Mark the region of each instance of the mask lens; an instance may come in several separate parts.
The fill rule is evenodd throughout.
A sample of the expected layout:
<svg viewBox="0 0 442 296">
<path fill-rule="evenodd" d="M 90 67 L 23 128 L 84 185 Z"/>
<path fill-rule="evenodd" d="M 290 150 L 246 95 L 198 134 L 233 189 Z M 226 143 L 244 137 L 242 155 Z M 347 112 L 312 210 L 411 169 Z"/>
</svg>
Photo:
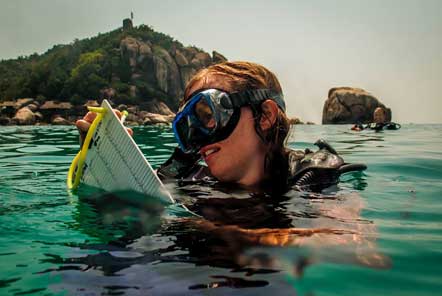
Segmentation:
<svg viewBox="0 0 442 296">
<path fill-rule="evenodd" d="M 205 98 L 202 98 L 195 104 L 194 109 L 194 113 L 196 117 L 204 128 L 210 131 L 214 130 L 216 127 L 216 120 L 214 116 L 214 112 Z"/>
<path fill-rule="evenodd" d="M 188 119 L 186 116 L 182 117 L 178 121 L 174 122 L 174 126 L 176 135 L 179 140 L 184 148 L 187 150 L 189 147 L 189 141 L 190 127 L 188 123 Z"/>
</svg>

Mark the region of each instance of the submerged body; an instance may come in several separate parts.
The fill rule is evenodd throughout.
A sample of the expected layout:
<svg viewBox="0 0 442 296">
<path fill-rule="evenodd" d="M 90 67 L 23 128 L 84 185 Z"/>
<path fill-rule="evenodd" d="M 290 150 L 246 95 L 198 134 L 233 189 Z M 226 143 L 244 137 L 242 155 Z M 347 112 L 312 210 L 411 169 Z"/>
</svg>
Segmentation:
<svg viewBox="0 0 442 296">
<path fill-rule="evenodd" d="M 374 131 L 389 130 L 397 130 L 401 128 L 401 125 L 397 123 L 391 122 L 386 122 L 384 123 L 372 123 L 364 125 L 362 124 L 355 124 L 351 129 L 355 131 L 360 131 L 365 129 L 376 130 Z"/>
</svg>

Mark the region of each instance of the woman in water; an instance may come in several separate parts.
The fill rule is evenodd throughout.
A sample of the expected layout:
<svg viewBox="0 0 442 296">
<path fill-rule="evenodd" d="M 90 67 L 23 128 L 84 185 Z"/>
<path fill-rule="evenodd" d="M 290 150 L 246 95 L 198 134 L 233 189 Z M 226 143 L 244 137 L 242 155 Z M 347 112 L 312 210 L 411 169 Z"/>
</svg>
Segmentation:
<svg viewBox="0 0 442 296">
<path fill-rule="evenodd" d="M 319 190 L 338 182 L 339 175 L 348 171 L 365 169 L 364 165 L 348 165 L 337 155 L 336 151 L 323 141 L 317 143 L 321 151 L 314 153 L 310 150 L 297 151 L 286 148 L 285 143 L 289 134 L 289 125 L 281 86 L 275 75 L 266 68 L 258 64 L 247 62 L 223 62 L 201 70 L 188 83 L 176 117 L 173 123 L 173 129 L 179 146 L 168 160 L 158 169 L 158 175 L 163 178 L 172 178 L 191 181 L 202 181 L 207 180 L 235 184 L 272 193 L 282 193 L 294 187 L 299 187 Z M 81 132 L 86 132 L 95 117 L 94 113 L 89 113 L 75 124 Z M 202 157 L 208 167 L 197 164 Z"/>
<path fill-rule="evenodd" d="M 210 184 L 236 184 L 252 192 L 263 192 L 275 197 L 275 202 L 284 193 L 293 188 L 302 190 L 318 191 L 338 182 L 340 174 L 353 170 L 365 169 L 364 165 L 349 165 L 324 141 L 317 142 L 318 152 L 292 150 L 285 146 L 290 126 L 287 119 L 282 90 L 279 81 L 273 73 L 261 65 L 248 62 L 224 62 L 199 71 L 189 82 L 185 90 L 183 99 L 173 124 L 173 130 L 179 146 L 157 172 L 160 177 L 180 180 L 182 184 L 198 182 Z M 193 218 L 186 220 L 203 233 L 209 233 L 226 242 L 225 248 L 217 255 L 225 256 L 227 260 L 236 260 L 234 256 L 239 256 L 244 248 L 257 245 L 287 246 L 314 243 L 333 245 L 345 244 L 351 242 L 360 243 L 360 236 L 353 232 L 331 229 L 331 225 L 309 228 L 295 228 L 289 218 L 283 217 L 276 222 L 277 215 L 266 215 L 267 207 L 262 202 L 271 203 L 273 199 L 247 199 L 246 210 L 257 220 L 250 224 L 237 222 L 243 217 L 237 213 L 243 201 L 234 198 L 224 199 L 214 197 L 209 199 L 205 198 L 196 201 L 194 207 L 205 219 Z M 342 207 L 332 210 L 328 209 L 332 218 L 332 211 L 336 212 L 337 218 L 359 219 L 360 199 L 354 198 L 352 206 L 347 211 Z M 77 121 L 76 125 L 81 132 L 86 132 L 94 118 L 94 113 L 89 113 L 81 120 Z M 199 165 L 201 158 L 206 162 L 207 166 Z M 205 248 L 207 253 L 210 247 L 207 241 Z M 219 243 L 213 249 L 220 249 Z M 235 205 L 239 205 L 234 209 L 230 208 Z"/>
</svg>

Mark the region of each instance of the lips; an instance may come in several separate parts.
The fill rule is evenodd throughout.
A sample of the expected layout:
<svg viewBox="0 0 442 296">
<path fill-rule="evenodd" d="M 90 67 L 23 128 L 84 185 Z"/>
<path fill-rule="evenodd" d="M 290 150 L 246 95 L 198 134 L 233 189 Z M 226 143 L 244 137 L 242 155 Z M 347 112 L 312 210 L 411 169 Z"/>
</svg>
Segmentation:
<svg viewBox="0 0 442 296">
<path fill-rule="evenodd" d="M 217 152 L 221 149 L 220 148 L 215 146 L 205 146 L 207 147 L 203 147 L 200 151 L 200 153 L 205 160 L 207 161 L 208 158 L 212 156 Z"/>
</svg>

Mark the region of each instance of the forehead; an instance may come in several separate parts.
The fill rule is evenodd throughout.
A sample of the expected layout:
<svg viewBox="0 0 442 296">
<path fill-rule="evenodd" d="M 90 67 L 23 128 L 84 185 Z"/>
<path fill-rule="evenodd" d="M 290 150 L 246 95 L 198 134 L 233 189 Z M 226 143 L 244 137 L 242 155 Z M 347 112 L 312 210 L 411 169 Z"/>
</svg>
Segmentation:
<svg viewBox="0 0 442 296">
<path fill-rule="evenodd" d="M 384 114 L 385 113 L 383 109 L 378 107 L 378 108 L 375 109 L 374 114 Z"/>
<path fill-rule="evenodd" d="M 228 92 L 232 92 L 233 90 L 232 81 L 230 77 L 218 74 L 208 74 L 203 77 L 195 82 L 189 90 L 188 95 L 192 94 L 199 90 L 213 88 L 221 90 Z"/>
</svg>

